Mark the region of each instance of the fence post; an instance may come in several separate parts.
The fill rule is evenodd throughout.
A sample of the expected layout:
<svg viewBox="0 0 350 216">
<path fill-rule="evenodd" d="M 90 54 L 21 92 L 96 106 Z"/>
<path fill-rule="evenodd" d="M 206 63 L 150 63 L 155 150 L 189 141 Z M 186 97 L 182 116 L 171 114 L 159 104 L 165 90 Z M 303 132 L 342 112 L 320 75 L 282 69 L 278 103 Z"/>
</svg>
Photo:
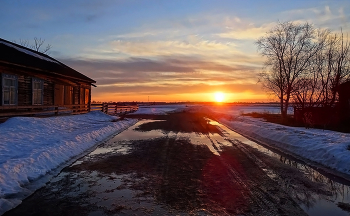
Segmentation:
<svg viewBox="0 0 350 216">
<path fill-rule="evenodd" d="M 101 111 L 106 114 L 108 114 L 108 103 L 102 103 L 102 110 Z"/>
<path fill-rule="evenodd" d="M 55 115 L 58 115 L 58 112 L 59 108 L 58 110 L 59 106 L 55 106 Z"/>
<path fill-rule="evenodd" d="M 117 111 L 118 108 L 116 103 L 115 108 L 114 115 L 117 115 L 118 113 L 118 109 Z"/>
<path fill-rule="evenodd" d="M 108 114 L 108 103 L 105 103 L 105 114 Z"/>
</svg>

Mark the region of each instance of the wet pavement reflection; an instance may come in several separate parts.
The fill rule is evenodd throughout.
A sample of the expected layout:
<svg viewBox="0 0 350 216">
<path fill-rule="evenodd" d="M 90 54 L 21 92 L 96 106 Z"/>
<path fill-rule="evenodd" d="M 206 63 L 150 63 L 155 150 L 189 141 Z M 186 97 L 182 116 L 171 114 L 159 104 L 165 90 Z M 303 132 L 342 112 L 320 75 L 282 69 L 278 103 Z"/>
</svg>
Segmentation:
<svg viewBox="0 0 350 216">
<path fill-rule="evenodd" d="M 322 190 L 317 191 L 311 190 L 307 190 L 307 188 L 303 188 L 303 190 L 293 190 L 293 184 L 291 183 L 291 179 L 281 179 L 280 181 L 287 192 L 288 191 L 295 198 L 307 214 L 312 215 L 325 215 L 349 215 L 350 205 L 350 182 L 346 180 L 327 173 L 322 174 L 314 168 L 309 166 L 294 158 L 289 156 L 279 154 L 274 150 L 269 149 L 252 141 L 233 131 L 221 124 L 215 121 L 210 121 L 210 124 L 217 125 L 223 132 L 225 139 L 237 140 L 247 145 L 268 156 L 276 158 L 281 163 L 285 164 L 302 172 L 306 178 L 308 178 L 313 184 L 323 186 Z M 216 135 L 212 138 L 225 145 L 222 136 L 221 138 Z M 275 170 L 265 170 L 272 178 L 277 177 L 272 174 Z"/>
<path fill-rule="evenodd" d="M 109 140 L 65 169 L 48 183 L 46 187 L 41 189 L 27 199 L 16 209 L 4 215 L 21 215 L 30 209 L 36 215 L 34 203 L 40 203 L 49 207 L 41 209 L 39 213 L 53 215 L 67 214 L 72 215 L 113 215 L 117 214 L 136 215 L 185 215 L 190 214 L 207 215 L 238 214 L 243 213 L 233 209 L 229 211 L 229 207 L 225 206 L 225 212 L 218 209 L 209 212 L 202 204 L 205 187 L 196 181 L 206 179 L 204 170 L 209 169 L 215 174 L 216 167 L 206 167 L 206 158 L 220 158 L 230 153 L 230 148 L 234 146 L 240 149 L 272 179 L 309 215 L 349 215 L 350 204 L 349 181 L 329 174 L 325 174 L 291 157 L 265 147 L 242 136 L 216 121 L 206 118 L 206 125 L 202 126 L 210 131 L 206 133 L 187 125 L 180 130 L 175 130 L 173 126 L 165 125 L 163 120 L 141 120 L 133 126 Z M 172 150 L 176 156 L 177 147 L 157 149 L 157 145 L 169 146 L 176 141 L 179 146 L 186 146 L 195 154 L 203 154 L 203 158 L 199 155 L 200 160 L 193 164 L 198 173 L 194 172 L 192 176 L 178 176 L 178 172 L 172 175 L 165 165 L 160 162 L 171 163 L 168 158 Z M 183 180 L 186 187 L 187 181 L 191 183 L 188 194 L 173 190 L 179 186 L 169 187 L 172 183 L 170 178 L 179 178 L 179 181 Z M 158 156 L 156 158 L 149 158 L 144 154 L 145 149 Z M 234 191 L 227 195 L 228 199 L 238 199 L 237 195 L 233 196 Z M 255 215 L 254 210 L 244 209 L 248 215 Z M 135 165 L 135 161 L 127 157 L 132 154 L 133 159 L 139 159 L 139 163 Z M 244 187 L 242 187 L 243 198 L 248 199 Z M 178 201 L 183 197 L 187 197 L 187 202 Z M 213 188 L 211 193 L 216 194 L 218 188 Z M 178 167 L 175 160 L 175 167 L 181 171 L 182 167 Z M 192 166 L 192 158 L 186 166 Z M 159 178 L 159 173 L 168 178 Z M 142 170 L 148 174 L 143 174 L 137 170 Z M 145 146 L 141 153 L 136 152 Z M 205 176 L 199 178 L 196 174 Z M 106 160 L 110 158 L 119 160 Z M 215 202 L 221 200 L 220 196 Z M 213 181 L 212 177 L 207 181 Z M 211 205 L 217 205 L 214 201 Z"/>
</svg>

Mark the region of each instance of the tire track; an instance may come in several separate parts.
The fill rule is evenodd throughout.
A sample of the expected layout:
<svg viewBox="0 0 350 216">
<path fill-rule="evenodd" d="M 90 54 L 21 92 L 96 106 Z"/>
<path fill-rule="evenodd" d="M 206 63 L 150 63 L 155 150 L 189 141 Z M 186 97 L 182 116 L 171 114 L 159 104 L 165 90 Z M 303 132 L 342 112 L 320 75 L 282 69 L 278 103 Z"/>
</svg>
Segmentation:
<svg viewBox="0 0 350 216">
<path fill-rule="evenodd" d="M 248 150 L 237 140 L 231 140 L 225 137 L 226 131 L 219 127 L 223 134 L 222 136 L 224 140 L 229 142 L 233 145 L 230 148 L 224 145 L 217 140 L 212 139 L 208 133 L 207 137 L 210 141 L 220 156 L 220 160 L 222 164 L 229 172 L 228 174 L 234 185 L 239 185 L 244 190 L 248 192 L 249 196 L 248 196 L 251 203 L 251 212 L 246 212 L 247 214 L 252 215 L 307 215 L 299 207 L 286 193 L 275 186 L 277 182 L 273 181 L 270 177 L 266 175 L 266 169 L 267 165 L 265 164 Z M 243 173 L 232 165 L 227 158 L 222 156 L 224 154 L 229 150 L 231 151 L 231 155 L 238 156 L 240 163 L 245 164 L 245 167 L 249 167 L 253 171 Z"/>
</svg>

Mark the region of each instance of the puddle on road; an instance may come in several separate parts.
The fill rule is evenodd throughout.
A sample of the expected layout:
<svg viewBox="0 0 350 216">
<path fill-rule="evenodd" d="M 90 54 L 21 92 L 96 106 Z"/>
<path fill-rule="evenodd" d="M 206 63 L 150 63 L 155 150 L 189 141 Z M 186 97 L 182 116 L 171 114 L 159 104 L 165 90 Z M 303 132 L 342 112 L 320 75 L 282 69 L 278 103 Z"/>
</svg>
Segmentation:
<svg viewBox="0 0 350 216">
<path fill-rule="evenodd" d="M 328 195 L 320 195 L 313 192 L 305 192 L 305 194 L 300 194 L 300 192 L 296 192 L 296 195 L 304 198 L 309 195 L 307 203 L 300 203 L 301 206 L 307 214 L 316 216 L 337 215 L 349 216 L 349 212 L 343 210 L 336 205 L 339 203 L 344 203 L 349 205 L 350 201 L 350 182 L 341 178 L 328 174 L 322 174 L 313 168 L 290 157 L 286 157 L 252 141 L 233 131 L 218 122 L 208 119 L 210 124 L 218 126 L 226 137 L 222 137 L 218 134 L 210 134 L 211 139 L 215 142 L 222 145 L 232 145 L 226 139 L 235 139 L 269 156 L 276 158 L 281 162 L 299 170 L 310 180 L 316 184 L 321 183 L 325 185 L 327 190 L 332 193 Z M 274 170 L 268 170 L 269 174 Z"/>
<path fill-rule="evenodd" d="M 90 208 L 88 215 L 107 215 L 114 214 L 137 215 L 147 215 L 156 213 L 162 215 L 169 214 L 168 210 L 162 205 L 154 202 L 153 198 L 141 196 L 138 196 L 144 192 L 136 189 L 128 189 L 133 183 L 136 174 L 116 174 L 112 173 L 107 175 L 94 171 L 64 172 L 51 180 L 50 183 L 62 185 L 62 181 L 67 181 L 68 192 L 62 196 L 79 200 L 83 196 L 89 196 L 83 202 L 79 204 L 83 207 Z M 153 139 L 161 137 L 176 137 L 176 134 L 172 132 L 166 132 L 159 130 L 154 130 L 146 132 L 135 130 L 141 125 L 149 122 L 160 121 L 158 120 L 141 120 L 134 125 L 114 137 L 101 145 L 89 154 L 73 163 L 70 167 L 81 165 L 86 161 L 104 159 L 107 155 L 124 154 L 128 154 L 132 149 L 131 144 L 136 140 L 142 140 Z M 62 190 L 56 188 L 52 190 Z M 57 191 L 51 191 L 55 193 Z"/>
<path fill-rule="evenodd" d="M 156 120 L 143 120 L 138 122 L 134 125 L 126 130 L 117 135 L 90 153 L 88 156 L 91 157 L 102 154 L 112 153 L 113 154 L 117 153 L 126 154 L 131 150 L 130 146 L 133 140 L 151 139 L 159 137 L 166 136 L 167 134 L 160 130 L 153 130 L 146 133 L 139 131 L 135 130 L 135 128 L 137 128 L 141 125 L 150 122 L 158 121 Z M 75 163 L 80 164 L 81 162 L 82 161 L 78 161 Z"/>
<path fill-rule="evenodd" d="M 207 146 L 211 152 L 215 155 L 220 155 L 216 148 L 217 148 L 215 144 L 213 144 L 212 140 L 207 137 L 210 135 L 206 135 L 197 133 L 180 133 L 182 132 L 178 133 L 178 137 L 184 138 L 189 140 L 192 144 L 199 145 L 207 145 Z"/>
</svg>

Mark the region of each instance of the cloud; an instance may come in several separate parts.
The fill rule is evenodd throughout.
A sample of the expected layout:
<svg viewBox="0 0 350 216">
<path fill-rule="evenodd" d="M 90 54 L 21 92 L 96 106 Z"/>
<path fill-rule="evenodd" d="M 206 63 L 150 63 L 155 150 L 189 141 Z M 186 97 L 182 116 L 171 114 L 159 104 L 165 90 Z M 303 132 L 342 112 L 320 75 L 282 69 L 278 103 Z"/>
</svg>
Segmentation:
<svg viewBox="0 0 350 216">
<path fill-rule="evenodd" d="M 131 58 L 120 60 L 79 59 L 61 59 L 59 60 L 79 71 L 84 71 L 84 73 L 93 78 L 98 78 L 99 74 L 110 75 L 116 75 L 121 76 L 121 74 L 125 74 L 125 76 L 133 76 L 148 73 L 160 73 L 166 75 L 171 75 L 178 74 L 182 76 L 185 73 L 192 76 L 198 73 L 207 74 L 215 74 L 216 76 L 221 73 L 234 73 L 252 71 L 259 69 L 259 67 L 242 65 L 227 65 L 206 59 L 184 56 L 163 56 L 156 59 L 136 58 Z"/>
<path fill-rule="evenodd" d="M 116 96 L 127 95 L 156 95 L 189 94 L 201 92 L 226 91 L 244 92 L 248 90 L 252 92 L 260 91 L 260 87 L 256 85 L 257 79 L 256 74 L 260 67 L 241 65 L 226 65 L 205 59 L 182 56 L 163 56 L 157 59 L 131 58 L 120 60 L 79 59 L 60 59 L 60 61 L 81 72 L 97 81 L 97 88 L 92 90 L 94 98 L 102 98 L 108 95 L 113 98 L 112 95 Z"/>
<path fill-rule="evenodd" d="M 168 86 L 162 85 L 154 86 L 146 85 L 124 86 L 110 86 L 102 88 L 97 87 L 95 90 L 96 91 L 100 89 L 102 94 L 107 93 L 127 94 L 134 95 L 132 94 L 147 95 L 161 95 L 182 94 L 205 93 L 212 93 L 219 90 L 226 92 L 243 93 L 248 91 L 252 91 L 257 92 L 261 91 L 261 86 L 254 84 L 240 84 L 234 85 L 228 84 L 215 86 L 201 83 L 203 84 L 187 85 L 176 85 Z"/>
<path fill-rule="evenodd" d="M 348 15 L 344 15 L 344 8 L 341 4 L 337 5 L 333 4 L 332 6 L 328 5 L 324 5 L 316 7 L 285 11 L 280 13 L 283 18 L 288 21 L 294 21 L 303 22 L 307 21 L 314 24 L 318 27 L 324 28 L 328 28 L 332 30 L 338 31 L 341 27 L 346 28 L 349 32 L 348 26 L 349 28 Z"/>
<path fill-rule="evenodd" d="M 212 40 L 195 40 L 195 36 L 189 36 L 189 39 L 177 40 L 169 40 L 147 41 L 142 40 L 138 41 L 122 40 L 118 40 L 112 41 L 109 45 L 114 52 L 118 52 L 126 54 L 133 56 L 152 56 L 175 55 L 190 55 L 188 54 L 197 55 L 202 55 L 206 52 L 218 52 L 233 53 L 235 50 L 235 44 L 231 42 L 224 43 Z"/>
<path fill-rule="evenodd" d="M 255 40 L 265 35 L 272 27 L 276 25 L 275 21 L 270 23 L 268 23 L 258 26 L 252 23 L 248 24 L 244 27 L 243 28 L 237 29 L 233 27 L 227 28 L 231 30 L 226 32 L 217 34 L 217 36 L 224 38 L 228 38 L 242 40 Z"/>
<path fill-rule="evenodd" d="M 261 64 L 261 59 L 257 54 L 255 45 L 252 43 L 245 43 L 243 42 L 238 45 L 232 41 L 208 40 L 196 35 L 189 35 L 183 39 L 172 40 L 142 39 L 135 40 L 127 39 L 114 40 L 110 42 L 103 41 L 100 46 L 87 47 L 83 50 L 82 55 L 77 58 L 96 59 L 125 59 L 126 57 L 137 58 L 160 58 L 164 56 L 172 57 L 173 56 L 184 56 L 194 58 L 210 59 L 211 62 L 219 62 L 226 61 L 225 64 L 236 62 L 240 64 L 250 63 L 251 64 Z"/>
<path fill-rule="evenodd" d="M 329 28 L 338 32 L 341 27 L 346 28 L 345 31 L 349 31 L 348 26 L 349 28 L 348 16 L 344 12 L 343 7 L 339 6 L 331 5 L 333 6 L 326 5 L 316 7 L 296 9 L 292 10 L 278 12 L 280 19 L 272 22 L 267 22 L 260 24 L 256 23 L 236 17 L 227 17 L 225 21 L 226 30 L 220 33 L 216 34 L 218 37 L 239 40 L 255 40 L 263 36 L 272 28 L 276 25 L 278 21 L 284 22 L 287 21 L 292 21 L 297 23 L 301 23 L 308 22 L 313 24 L 317 27 L 324 28 Z M 235 42 L 238 44 L 239 42 Z"/>
<path fill-rule="evenodd" d="M 141 58 L 131 58 L 124 60 L 111 60 L 77 59 L 63 59 L 61 60 L 69 65 L 72 65 L 76 68 L 80 68 L 83 70 L 89 69 L 88 70 L 100 71 L 117 72 L 122 72 L 126 71 L 130 73 L 137 72 L 194 72 L 194 70 L 190 68 L 179 65 L 172 64 L 171 61 L 153 60 Z"/>
<path fill-rule="evenodd" d="M 100 15 L 96 14 L 89 14 L 91 15 L 86 15 L 85 19 L 87 22 L 91 22 L 97 19 Z"/>
</svg>

